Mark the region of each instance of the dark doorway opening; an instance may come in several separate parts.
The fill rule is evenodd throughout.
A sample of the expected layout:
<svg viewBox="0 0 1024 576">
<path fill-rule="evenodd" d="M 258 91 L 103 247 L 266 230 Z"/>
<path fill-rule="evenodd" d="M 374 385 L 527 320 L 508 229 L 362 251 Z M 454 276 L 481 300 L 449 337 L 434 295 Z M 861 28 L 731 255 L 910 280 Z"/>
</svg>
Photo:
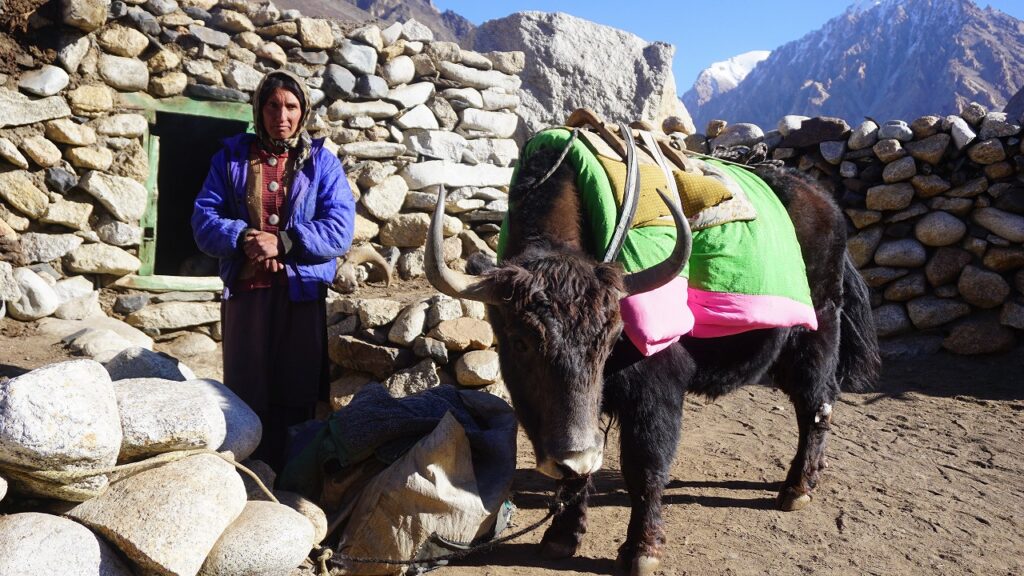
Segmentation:
<svg viewBox="0 0 1024 576">
<path fill-rule="evenodd" d="M 217 272 L 215 263 L 203 258 L 194 240 L 190 223 L 194 201 L 208 173 L 212 156 L 221 148 L 221 142 L 224 138 L 247 131 L 245 122 L 200 116 L 157 112 L 157 122 L 150 133 L 160 138 L 157 213 L 157 236 L 154 273 L 162 275 L 216 276 Z"/>
</svg>

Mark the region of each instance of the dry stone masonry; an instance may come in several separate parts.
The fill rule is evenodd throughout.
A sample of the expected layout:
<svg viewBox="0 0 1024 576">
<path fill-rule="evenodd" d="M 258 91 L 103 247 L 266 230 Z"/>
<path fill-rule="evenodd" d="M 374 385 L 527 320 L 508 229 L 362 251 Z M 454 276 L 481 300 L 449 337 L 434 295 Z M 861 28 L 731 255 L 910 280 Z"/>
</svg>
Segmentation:
<svg viewBox="0 0 1024 576">
<path fill-rule="evenodd" d="M 305 79 L 315 111 L 307 127 L 343 159 L 358 206 L 355 242 L 371 244 L 388 258 L 404 281 L 421 277 L 426 228 L 439 184 L 449 187 L 445 256 L 457 266 L 477 252 L 492 257 L 518 147 L 511 137 L 517 128 L 522 53 L 475 53 L 450 42 L 434 41 L 430 30 L 415 21 L 358 27 L 279 10 L 271 3 L 202 0 L 160 1 L 64 0 L 57 23 L 34 19 L 33 25 L 47 31 L 58 30 L 61 40 L 52 63 L 27 59 L 18 73 L 0 77 L 0 232 L 7 250 L 0 271 L 5 313 L 28 322 L 50 317 L 91 323 L 86 334 L 81 324 L 64 324 L 71 348 L 104 362 L 136 344 L 108 328 L 99 332 L 91 324 L 105 313 L 160 341 L 162 349 L 184 357 L 214 349 L 220 336 L 218 295 L 213 292 L 152 294 L 126 290 L 101 299 L 99 290 L 140 269 L 141 222 L 152 196 L 146 186 L 151 171 L 145 146 L 150 128 L 145 111 L 134 108 L 126 96 L 139 92 L 158 98 L 186 96 L 198 100 L 248 103 L 262 75 L 271 70 L 284 68 Z M 367 331 L 385 329 L 364 318 L 333 330 L 372 346 L 381 346 Z M 428 372 L 444 364 L 433 363 L 419 367 Z M 76 279 L 74 290 L 60 286 Z M 412 336 L 404 353 L 412 354 Z"/>
<path fill-rule="evenodd" d="M 706 134 L 687 136 L 688 148 L 705 153 L 720 148 L 763 146 L 770 156 L 832 184 L 850 222 L 849 253 L 871 288 L 878 331 L 889 354 L 917 354 L 944 348 L 960 354 L 980 354 L 1012 349 L 1024 328 L 1024 149 L 1021 138 L 1021 120 L 972 103 L 955 116 L 926 116 L 909 122 L 866 120 L 853 128 L 841 119 L 788 116 L 779 121 L 776 131 L 763 132 L 759 126 L 711 121 Z"/>
<path fill-rule="evenodd" d="M 431 32 L 417 22 L 357 27 L 278 10 L 272 3 L 199 0 L 62 0 L 57 20 L 33 19 L 31 25 L 62 38 L 52 59 L 20 57 L 17 71 L 0 79 L 0 311 L 19 321 L 37 321 L 41 332 L 58 336 L 72 352 L 91 359 L 48 366 L 0 384 L 0 497 L 41 496 L 79 502 L 64 518 L 34 512 L 0 517 L 0 541 L 15 542 L 37 532 L 68 534 L 58 560 L 16 556 L 0 561 L 0 572 L 34 573 L 39 562 L 67 573 L 125 574 L 135 571 L 189 574 L 288 573 L 327 532 L 324 512 L 298 496 L 281 494 L 282 506 L 245 487 L 236 470 L 215 455 L 192 456 L 126 476 L 98 472 L 113 465 L 195 449 L 216 450 L 241 462 L 260 442 L 260 419 L 218 381 L 197 379 L 191 369 L 176 358 L 152 351 L 155 345 L 183 359 L 214 350 L 220 337 L 219 296 L 215 291 L 151 292 L 121 289 L 113 282 L 139 271 L 143 220 L 150 202 L 149 115 L 129 95 L 248 103 L 261 77 L 269 70 L 286 68 L 306 81 L 315 111 L 307 127 L 343 160 L 358 207 L 356 243 L 371 245 L 389 259 L 405 281 L 423 277 L 423 242 L 439 184 L 451 190 L 445 226 L 445 257 L 457 267 L 477 252 L 491 259 L 518 148 L 515 140 L 522 54 L 479 54 L 433 39 Z M 501 388 L 492 332 L 480 305 L 428 294 L 413 303 L 331 295 L 331 358 L 336 362 L 331 404 L 341 406 L 369 378 L 385 381 L 395 395 L 403 395 L 445 382 Z M 36 469 L 71 475 L 40 479 Z"/>
</svg>

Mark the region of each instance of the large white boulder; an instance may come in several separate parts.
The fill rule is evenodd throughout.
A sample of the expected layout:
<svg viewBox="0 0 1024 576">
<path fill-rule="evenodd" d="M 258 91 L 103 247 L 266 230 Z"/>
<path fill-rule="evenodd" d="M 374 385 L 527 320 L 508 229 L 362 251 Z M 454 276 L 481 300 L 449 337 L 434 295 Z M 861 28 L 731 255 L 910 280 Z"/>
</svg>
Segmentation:
<svg viewBox="0 0 1024 576">
<path fill-rule="evenodd" d="M 520 139 L 542 128 L 562 124 L 570 112 L 581 107 L 591 108 L 607 120 L 622 121 L 647 120 L 659 126 L 664 118 L 677 115 L 692 124 L 688 113 L 676 93 L 672 65 L 675 47 L 662 42 L 648 42 L 630 33 L 563 13 L 522 12 L 483 23 L 474 33 L 474 49 L 479 52 L 524 52 L 526 65 L 520 77 L 524 81 L 518 91 L 522 101 L 516 112 L 524 119 L 516 134 Z M 442 76 L 453 79 L 455 71 L 478 76 L 501 74 L 495 71 L 466 72 L 449 63 L 443 63 Z M 490 84 L 512 92 L 507 85 Z"/>
<path fill-rule="evenodd" d="M 225 422 L 219 407 L 213 403 L 204 387 L 188 382 L 179 382 L 154 378 L 121 379 L 114 383 L 123 434 L 119 460 L 124 461 L 138 460 L 166 452 L 201 448 L 216 449 L 223 443 L 226 432 Z"/>
<path fill-rule="evenodd" d="M 133 561 L 142 573 L 196 575 L 212 548 L 226 528 L 240 515 L 246 504 L 246 492 L 242 481 L 232 465 L 215 455 L 200 454 L 147 470 L 113 483 L 105 493 L 73 508 L 67 515 L 98 532 Z"/>
<path fill-rule="evenodd" d="M 91 360 L 73 360 L 45 366 L 0 384 L 0 469 L 6 469 L 5 463 L 12 464 L 20 469 L 89 471 L 114 466 L 121 445 L 122 435 L 113 386 L 107 373 L 101 364 Z M 104 475 L 91 476 L 66 485 L 30 478 L 15 470 L 6 470 L 7 476 L 20 490 L 41 496 L 77 500 L 88 497 L 88 492 L 102 489 L 108 481 Z"/>
<path fill-rule="evenodd" d="M 223 384 L 215 380 L 209 379 L 190 380 L 189 384 L 203 388 L 212 403 L 220 409 L 225 423 L 225 437 L 222 443 L 215 448 L 221 452 L 230 452 L 237 462 L 249 457 L 259 445 L 262 435 L 262 424 L 257 414 L 240 398 Z"/>
<path fill-rule="evenodd" d="M 10 301 L 9 312 L 12 317 L 18 320 L 27 321 L 36 320 L 53 314 L 61 304 L 60 299 L 50 284 L 32 270 L 28 268 L 18 268 L 13 271 L 13 275 L 21 294 L 20 299 Z"/>
</svg>

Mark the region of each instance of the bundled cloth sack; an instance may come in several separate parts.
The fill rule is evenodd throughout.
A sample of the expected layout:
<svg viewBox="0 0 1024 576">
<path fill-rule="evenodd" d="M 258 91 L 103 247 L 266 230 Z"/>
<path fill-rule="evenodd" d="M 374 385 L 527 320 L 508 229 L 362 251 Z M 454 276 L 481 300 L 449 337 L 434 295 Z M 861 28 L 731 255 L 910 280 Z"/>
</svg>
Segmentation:
<svg viewBox="0 0 1024 576">
<path fill-rule="evenodd" d="M 504 526 L 512 509 L 508 502 L 516 459 L 516 419 L 509 404 L 488 392 L 440 386 L 403 398 L 393 398 L 383 386 L 375 382 L 363 386 L 349 405 L 336 412 L 282 472 L 276 487 L 299 493 L 318 502 L 330 516 L 336 559 L 346 574 L 401 574 L 405 566 L 346 561 L 345 557 L 399 560 L 431 557 L 445 548 L 491 540 Z M 413 570 L 431 567 L 425 561 Z"/>
</svg>

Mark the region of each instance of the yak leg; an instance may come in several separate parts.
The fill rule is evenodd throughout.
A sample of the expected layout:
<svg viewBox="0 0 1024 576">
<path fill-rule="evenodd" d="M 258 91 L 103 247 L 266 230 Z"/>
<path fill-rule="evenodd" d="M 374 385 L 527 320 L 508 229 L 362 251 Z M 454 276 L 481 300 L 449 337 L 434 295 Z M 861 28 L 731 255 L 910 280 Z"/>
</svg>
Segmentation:
<svg viewBox="0 0 1024 576">
<path fill-rule="evenodd" d="M 631 501 L 631 511 L 626 540 L 620 548 L 617 561 L 622 568 L 628 568 L 633 576 L 652 574 L 658 568 L 665 540 L 662 515 L 662 497 L 678 442 L 682 416 L 681 397 L 676 401 L 651 412 L 638 412 L 630 418 L 623 418 L 620 449 L 621 469 Z"/>
<path fill-rule="evenodd" d="M 621 447 L 621 466 L 631 503 L 631 510 L 626 540 L 619 549 L 617 563 L 622 568 L 628 568 L 633 576 L 651 574 L 658 568 L 665 540 L 662 515 L 662 494 L 668 479 L 668 472 L 678 435 L 678 427 L 675 435 L 670 435 L 672 442 L 658 447 L 666 449 L 667 453 L 659 454 L 633 439 L 627 439 L 624 432 Z"/>
<path fill-rule="evenodd" d="M 823 314 L 819 311 L 819 326 L 817 331 L 804 331 L 795 336 L 776 364 L 776 381 L 793 403 L 796 413 L 799 435 L 798 447 L 777 501 L 780 510 L 791 511 L 802 509 L 810 503 L 813 491 L 819 481 L 822 471 L 827 467 L 826 448 L 832 411 L 839 394 L 836 370 L 838 359 L 839 327 L 838 314 Z"/>
<path fill-rule="evenodd" d="M 621 470 L 631 501 L 631 511 L 626 540 L 619 549 L 617 563 L 635 576 L 652 574 L 659 566 L 665 538 L 662 517 L 662 495 L 679 440 L 685 384 L 693 374 L 693 363 L 677 344 L 659 353 L 631 364 L 606 382 L 606 407 L 613 407 L 620 424 L 620 450 Z"/>
<path fill-rule="evenodd" d="M 593 489 L 591 478 L 587 476 L 561 479 L 557 481 L 556 499 L 566 507 L 554 517 L 551 525 L 545 532 L 541 542 L 542 546 L 541 553 L 543 557 L 551 559 L 567 558 L 575 555 L 587 530 L 587 501 Z"/>
</svg>

